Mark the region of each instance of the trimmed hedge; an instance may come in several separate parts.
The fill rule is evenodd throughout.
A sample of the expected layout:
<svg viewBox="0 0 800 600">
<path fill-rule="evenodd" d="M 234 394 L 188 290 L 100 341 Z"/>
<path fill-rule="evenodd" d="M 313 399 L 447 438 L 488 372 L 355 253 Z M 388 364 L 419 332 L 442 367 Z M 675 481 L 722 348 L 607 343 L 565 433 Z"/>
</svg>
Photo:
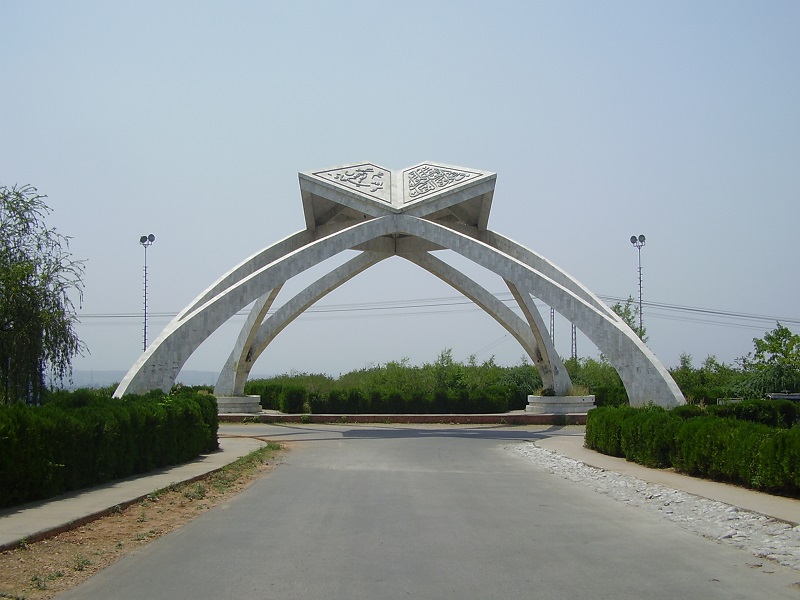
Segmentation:
<svg viewBox="0 0 800 600">
<path fill-rule="evenodd" d="M 800 495 L 800 427 L 795 409 L 774 401 L 753 401 L 729 407 L 678 407 L 669 411 L 659 407 L 600 407 L 590 411 L 587 419 L 585 444 L 589 448 L 651 467 L 671 467 L 690 475 L 734 483 L 764 491 L 795 496 Z"/>
<path fill-rule="evenodd" d="M 276 410 L 286 413 L 343 414 L 404 414 L 501 413 L 518 408 L 509 400 L 514 394 L 505 386 L 495 385 L 476 390 L 462 389 L 458 390 L 440 389 L 428 394 L 415 390 L 405 393 L 392 389 L 383 390 L 373 389 L 366 391 L 359 388 L 335 388 L 326 393 L 311 391 L 300 385 L 288 384 L 266 384 L 261 387 L 261 408 Z"/>
<path fill-rule="evenodd" d="M 72 394 L 59 393 L 44 406 L 34 407 L 19 403 L 0 407 L 0 508 L 45 498 L 173 464 L 185 462 L 218 448 L 217 436 L 218 424 L 216 401 L 213 396 L 190 392 L 168 395 L 159 392 L 141 396 L 127 396 L 123 399 L 101 397 L 89 390 L 79 390 Z"/>
<path fill-rule="evenodd" d="M 727 417 L 759 423 L 773 427 L 790 428 L 800 422 L 800 403 L 796 403 L 789 400 L 751 400 L 742 402 L 720 405 L 710 405 L 705 409 L 708 414 L 723 417 Z"/>
<path fill-rule="evenodd" d="M 245 394 L 260 396 L 262 409 L 300 413 L 383 414 L 398 413 L 489 413 L 523 409 L 527 406 L 527 395 L 537 393 L 543 384 L 536 368 L 528 364 L 511 367 L 500 367 L 490 359 L 479 365 L 473 358 L 466 364 L 454 360 L 450 350 L 444 350 L 434 363 L 411 367 L 406 359 L 349 372 L 336 378 L 324 374 L 294 372 L 265 379 L 249 380 L 245 386 Z M 305 390 L 305 397 L 298 391 L 288 391 L 299 386 Z"/>
</svg>

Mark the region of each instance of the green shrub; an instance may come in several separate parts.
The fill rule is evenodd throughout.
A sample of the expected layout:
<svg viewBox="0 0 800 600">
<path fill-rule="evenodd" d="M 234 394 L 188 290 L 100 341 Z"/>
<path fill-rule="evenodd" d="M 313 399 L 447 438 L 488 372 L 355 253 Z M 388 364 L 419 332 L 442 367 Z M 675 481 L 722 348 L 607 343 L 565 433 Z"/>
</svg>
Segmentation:
<svg viewBox="0 0 800 600">
<path fill-rule="evenodd" d="M 700 419 L 691 419 L 683 422 L 676 432 L 676 443 L 671 456 L 672 465 L 677 469 L 688 474 L 752 486 L 760 481 L 757 467 L 762 445 L 775 433 L 774 429 L 762 424 L 712 416 Z"/>
<path fill-rule="evenodd" d="M 260 403 L 263 409 L 268 410 L 279 410 L 279 399 L 284 387 L 282 384 L 272 383 L 261 383 L 259 391 L 258 388 L 252 389 L 253 393 L 257 393 L 260 397 Z"/>
<path fill-rule="evenodd" d="M 39 407 L 18 404 L 0 407 L 0 438 L 3 442 L 0 458 L 0 508 L 50 496 L 188 460 L 218 447 L 217 436 L 218 422 L 215 398 L 189 390 L 167 396 L 160 392 L 117 399 L 93 391 L 81 390 L 72 394 L 65 392 L 51 395 L 47 403 Z"/>
<path fill-rule="evenodd" d="M 303 406 L 306 401 L 307 393 L 304 387 L 297 385 L 282 386 L 278 399 L 278 410 L 285 413 L 294 414 L 303 412 Z"/>
<path fill-rule="evenodd" d="M 797 494 L 800 489 L 800 424 L 786 430 L 780 430 L 763 443 L 758 460 L 758 472 L 752 483 L 758 489 L 786 494 Z"/>
<path fill-rule="evenodd" d="M 432 397 L 422 390 L 415 390 L 417 389 L 411 391 L 407 399 L 407 404 L 409 413 L 418 414 L 426 414 L 432 412 L 431 408 L 432 406 Z"/>
<path fill-rule="evenodd" d="M 633 416 L 637 409 L 625 406 L 608 406 L 593 408 L 587 415 L 585 442 L 586 447 L 612 456 L 623 457 L 622 442 L 622 426 L 625 419 Z"/>
<path fill-rule="evenodd" d="M 454 392 L 450 390 L 442 388 L 440 388 L 434 391 L 431 412 L 435 413 L 448 414 L 454 412 L 454 407 L 457 406 L 456 397 Z"/>
<path fill-rule="evenodd" d="M 376 414 L 384 414 L 391 411 L 381 390 L 374 389 L 369 392 L 367 404 L 368 404 L 368 412 Z"/>
<path fill-rule="evenodd" d="M 507 388 L 498 385 L 489 386 L 483 390 L 476 402 L 475 407 L 476 412 L 481 413 L 495 413 L 508 412 L 509 408 L 509 398 Z"/>
<path fill-rule="evenodd" d="M 348 411 L 344 410 L 345 405 L 345 394 L 342 390 L 334 389 L 330 391 L 327 399 L 330 413 L 343 413 Z"/>
<path fill-rule="evenodd" d="M 434 363 L 411 367 L 406 359 L 361 369 L 341 375 L 337 380 L 322 374 L 294 373 L 281 375 L 268 379 L 248 381 L 245 386 L 245 394 L 259 394 L 262 408 L 283 410 L 280 406 L 280 399 L 286 387 L 299 386 L 306 390 L 308 407 L 318 413 L 474 413 L 493 413 L 524 409 L 527 405 L 527 396 L 543 386 L 537 368 L 524 361 L 515 367 L 500 367 L 491 358 L 480 365 L 472 356 L 466 365 L 453 360 L 451 351 L 445 349 Z M 588 360 L 574 360 L 568 365 L 575 383 L 586 387 L 589 393 L 597 395 L 597 404 L 627 404 L 627 397 L 619 377 L 608 362 Z"/>
<path fill-rule="evenodd" d="M 759 423 L 773 427 L 789 428 L 800 422 L 800 404 L 785 400 L 748 400 L 743 402 L 720 405 L 714 405 L 707 407 L 708 413 L 712 415 L 731 418 Z"/>
<path fill-rule="evenodd" d="M 700 405 L 694 404 L 686 404 L 677 406 L 671 409 L 671 415 L 685 419 L 706 415 L 706 411 Z"/>
<path fill-rule="evenodd" d="M 407 412 L 408 400 L 399 390 L 391 389 L 386 391 L 384 398 L 385 413 L 393 413 L 402 414 Z"/>
<path fill-rule="evenodd" d="M 352 388 L 347 391 L 346 398 L 346 406 L 347 410 L 343 412 L 354 414 L 366 412 L 367 401 L 363 393 L 358 388 Z"/>
<path fill-rule="evenodd" d="M 661 407 L 648 407 L 647 410 L 641 410 L 623 419 L 620 426 L 620 449 L 627 460 L 655 468 L 661 468 L 670 466 L 670 454 L 674 445 L 674 435 L 680 421 Z"/>
<path fill-rule="evenodd" d="M 586 446 L 598 451 L 652 467 L 672 467 L 690 475 L 725 481 L 775 493 L 800 495 L 800 425 L 784 426 L 794 415 L 794 409 L 769 401 L 714 407 L 682 406 L 668 411 L 658 407 L 627 408 L 599 407 L 589 412 L 586 428 Z M 779 425 L 770 426 L 760 421 Z"/>
</svg>

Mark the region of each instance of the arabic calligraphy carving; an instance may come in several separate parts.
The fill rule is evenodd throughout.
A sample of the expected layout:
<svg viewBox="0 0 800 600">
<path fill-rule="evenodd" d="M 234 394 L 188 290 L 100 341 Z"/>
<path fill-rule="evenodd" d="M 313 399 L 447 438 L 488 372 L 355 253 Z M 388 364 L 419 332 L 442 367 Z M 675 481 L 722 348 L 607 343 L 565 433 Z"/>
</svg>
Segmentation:
<svg viewBox="0 0 800 600">
<path fill-rule="evenodd" d="M 411 170 L 405 172 L 406 195 L 405 202 L 411 202 L 429 194 L 466 181 L 476 174 L 468 172 L 449 169 L 428 165 L 422 165 Z"/>
<path fill-rule="evenodd" d="M 374 168 L 360 168 L 335 174 L 334 178 L 345 184 L 349 184 L 356 187 L 363 187 L 370 188 L 369 191 L 374 192 L 383 189 L 383 181 L 379 180 L 385 175 L 382 171 L 375 172 Z"/>
<path fill-rule="evenodd" d="M 371 164 L 358 165 L 316 173 L 317 175 L 336 182 L 341 185 L 358 191 L 386 202 L 390 202 L 390 172 Z"/>
</svg>

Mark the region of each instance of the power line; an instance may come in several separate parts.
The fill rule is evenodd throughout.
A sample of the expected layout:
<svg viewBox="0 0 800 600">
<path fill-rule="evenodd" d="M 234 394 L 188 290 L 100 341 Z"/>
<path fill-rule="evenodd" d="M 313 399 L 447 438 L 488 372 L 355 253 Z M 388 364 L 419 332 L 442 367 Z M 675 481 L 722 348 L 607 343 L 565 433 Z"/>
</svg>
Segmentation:
<svg viewBox="0 0 800 600">
<path fill-rule="evenodd" d="M 315 319 L 363 318 L 369 316 L 385 318 L 448 313 L 453 314 L 482 310 L 470 300 L 462 296 L 441 297 L 357 303 L 325 304 L 310 307 L 304 314 Z M 649 301 L 642 303 L 650 309 L 651 317 L 669 320 L 729 327 L 762 328 L 764 323 L 777 323 L 800 326 L 800 319 L 796 318 L 756 314 Z M 141 313 L 88 313 L 79 315 L 80 321 L 141 319 Z M 151 319 L 170 319 L 176 316 L 177 312 L 150 312 L 148 314 Z M 610 305 L 627 302 L 627 298 L 599 295 L 598 297 Z M 507 292 L 494 294 L 500 301 L 514 306 L 513 296 Z M 235 316 L 243 317 L 249 314 L 247 310 L 238 311 Z M 375 313 L 370 316 L 363 313 Z"/>
<path fill-rule="evenodd" d="M 492 349 L 493 349 L 509 340 L 510 336 L 507 334 L 500 338 L 496 339 L 474 353 L 475 356 L 477 357 Z"/>
<path fill-rule="evenodd" d="M 786 324 L 800 325 L 800 319 L 796 318 L 762 315 L 705 308 L 685 306 L 673 304 L 646 301 L 642 304 L 651 308 L 655 308 L 684 313 L 700 314 L 709 316 L 713 316 L 746 320 L 765 321 L 774 323 L 779 322 Z M 597 296 L 607 302 L 620 303 L 625 303 L 628 299 L 619 298 L 610 296 Z"/>
</svg>

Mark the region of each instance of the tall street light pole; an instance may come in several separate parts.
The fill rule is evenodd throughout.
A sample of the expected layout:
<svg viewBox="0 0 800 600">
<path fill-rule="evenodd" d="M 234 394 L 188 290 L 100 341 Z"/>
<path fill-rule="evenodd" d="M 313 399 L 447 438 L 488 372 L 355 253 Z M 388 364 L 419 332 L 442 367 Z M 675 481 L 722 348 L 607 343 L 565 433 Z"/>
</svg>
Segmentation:
<svg viewBox="0 0 800 600">
<path fill-rule="evenodd" d="M 152 234 L 141 236 L 139 242 L 144 248 L 144 270 L 143 274 L 144 278 L 143 292 L 144 298 L 143 343 L 143 353 L 147 348 L 147 329 L 148 325 L 147 320 L 147 304 L 148 282 L 147 257 L 147 248 L 152 245 L 155 240 L 155 236 Z"/>
<path fill-rule="evenodd" d="M 645 245 L 646 239 L 644 235 L 631 236 L 630 241 L 637 250 L 638 252 L 638 278 L 639 300 L 639 336 L 642 337 L 643 327 L 642 296 L 642 277 L 641 254 L 641 248 Z"/>
</svg>

